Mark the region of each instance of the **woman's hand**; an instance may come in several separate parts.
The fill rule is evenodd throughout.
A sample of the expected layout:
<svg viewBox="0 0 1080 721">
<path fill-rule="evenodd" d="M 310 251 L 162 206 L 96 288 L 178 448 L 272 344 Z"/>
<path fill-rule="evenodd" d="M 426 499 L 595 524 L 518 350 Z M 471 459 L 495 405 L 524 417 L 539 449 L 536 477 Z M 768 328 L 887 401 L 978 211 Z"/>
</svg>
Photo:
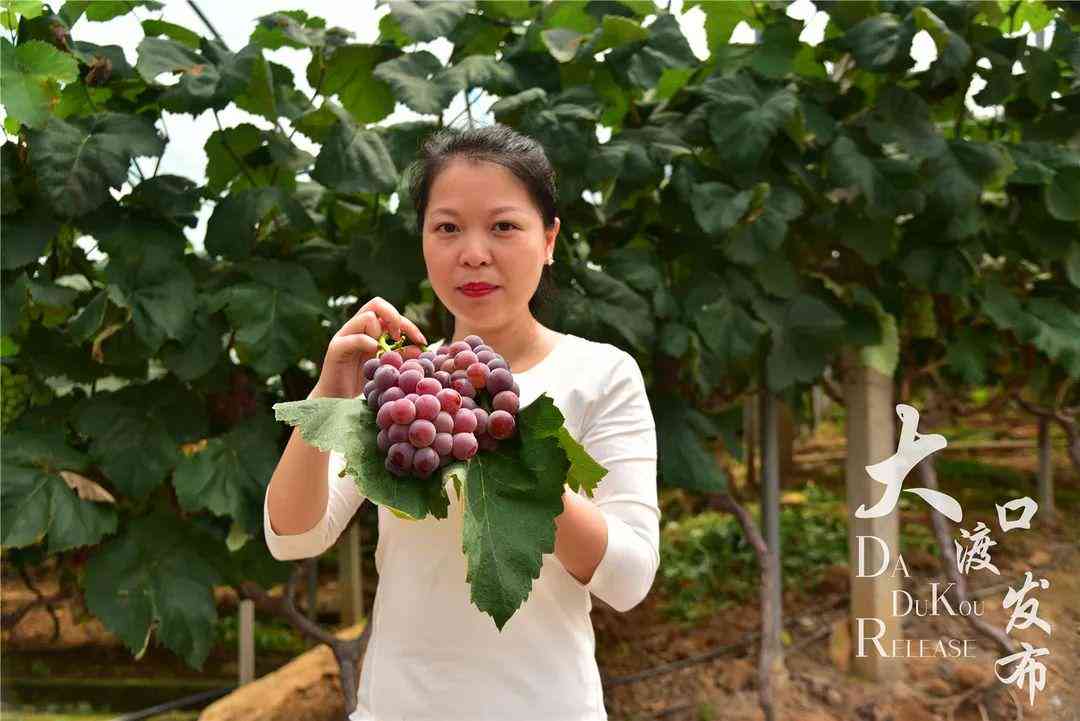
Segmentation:
<svg viewBox="0 0 1080 721">
<path fill-rule="evenodd" d="M 417 345 L 427 345 L 426 339 L 414 323 L 396 310 L 393 305 L 380 297 L 374 297 L 362 306 L 360 310 L 339 329 L 329 342 L 318 382 L 309 397 L 334 397 L 353 398 L 361 394 L 364 385 L 363 366 L 364 362 L 375 356 L 378 350 L 378 338 L 387 331 L 395 341 L 403 333 Z"/>
</svg>

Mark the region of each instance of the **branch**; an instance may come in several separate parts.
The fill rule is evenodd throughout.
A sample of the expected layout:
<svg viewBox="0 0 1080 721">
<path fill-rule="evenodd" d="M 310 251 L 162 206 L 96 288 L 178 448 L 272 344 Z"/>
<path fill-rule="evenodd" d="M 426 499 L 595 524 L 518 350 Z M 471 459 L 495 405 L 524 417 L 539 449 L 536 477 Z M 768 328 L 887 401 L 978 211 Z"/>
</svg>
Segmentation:
<svg viewBox="0 0 1080 721">
<path fill-rule="evenodd" d="M 1063 409 L 1038 406 L 1023 399 L 1019 390 L 1015 390 L 1011 397 L 1026 411 L 1034 415 L 1056 421 L 1064 431 L 1067 441 L 1066 446 L 1068 454 L 1075 470 L 1080 471 L 1080 431 L 1076 419 L 1069 417 Z"/>
<path fill-rule="evenodd" d="M 281 598 L 272 597 L 256 583 L 244 580 L 240 586 L 241 594 L 254 601 L 259 609 L 284 618 L 302 633 L 330 647 L 339 666 L 342 689 L 344 694 L 346 711 L 350 713 L 356 708 L 358 683 L 356 672 L 357 663 L 364 653 L 372 631 L 372 624 L 369 619 L 360 636 L 355 639 L 342 639 L 329 632 L 299 612 L 294 603 L 295 594 L 300 578 L 306 575 L 307 567 L 316 560 L 311 558 L 297 563 L 287 582 Z"/>
<path fill-rule="evenodd" d="M 971 598 L 967 588 L 965 576 L 960 573 L 952 541 L 943 515 L 935 509 L 931 509 L 930 513 L 934 534 L 941 552 L 943 569 L 947 577 L 954 585 L 955 595 L 960 604 L 966 601 L 970 604 Z M 984 619 L 974 616 L 968 616 L 967 620 L 975 629 L 994 642 L 1006 653 L 1013 653 L 1016 648 L 1015 642 L 1000 629 L 992 625 Z M 917 464 L 922 481 L 927 488 L 937 491 L 938 485 L 933 456 L 929 457 Z"/>
<path fill-rule="evenodd" d="M 222 144 L 226 151 L 240 169 L 243 174 L 252 186 L 257 186 L 257 184 L 247 167 L 231 147 L 224 133 L 224 129 L 221 125 L 217 110 L 213 110 L 213 115 L 218 128 L 222 135 Z"/>
<path fill-rule="evenodd" d="M 203 23 L 219 42 L 223 46 L 228 47 L 220 34 L 201 10 L 194 0 L 188 0 L 188 4 Z"/>
</svg>

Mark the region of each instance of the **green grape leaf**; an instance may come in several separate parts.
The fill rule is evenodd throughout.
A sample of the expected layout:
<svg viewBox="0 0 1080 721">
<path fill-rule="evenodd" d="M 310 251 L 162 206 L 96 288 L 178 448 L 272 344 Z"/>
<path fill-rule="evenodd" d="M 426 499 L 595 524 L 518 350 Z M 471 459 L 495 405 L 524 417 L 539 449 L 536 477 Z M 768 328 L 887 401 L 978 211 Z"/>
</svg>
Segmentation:
<svg viewBox="0 0 1080 721">
<path fill-rule="evenodd" d="M 118 222 L 103 226 L 96 233 L 101 249 L 109 254 L 110 260 L 105 270 L 110 298 L 116 305 L 130 309 L 136 333 L 150 352 L 157 352 L 166 338 L 179 339 L 185 337 L 189 331 L 197 306 L 195 280 L 183 262 L 184 237 L 177 229 L 161 223 L 121 218 Z"/>
<path fill-rule="evenodd" d="M 265 491 L 280 454 L 276 441 L 276 427 L 268 415 L 261 413 L 231 429 L 226 434 L 210 438 L 205 448 L 181 460 L 174 473 L 173 483 L 180 506 L 187 511 L 208 510 L 217 515 L 235 519 L 242 530 L 254 534 L 261 528 L 262 520 L 261 506 Z"/>
<path fill-rule="evenodd" d="M 160 20 L 143 20 L 141 24 L 145 36 L 164 36 L 176 41 L 194 50 L 198 50 L 200 43 L 200 36 L 193 31 L 180 25 Z"/>
<path fill-rule="evenodd" d="M 451 3 L 428 0 L 397 0 L 390 4 L 391 14 L 405 34 L 417 41 L 428 41 L 448 35 L 468 12 L 474 8 L 473 0 L 463 0 Z"/>
<path fill-rule="evenodd" d="M 6 448 L 2 458 L 3 488 L 0 504 L 5 521 L 0 539 L 4 547 L 21 547 L 34 544 L 44 537 L 50 554 L 97 543 L 117 529 L 118 519 L 115 508 L 109 503 L 82 500 L 61 474 L 65 472 L 82 472 L 90 466 L 90 457 L 67 446 L 62 428 L 54 427 L 47 431 L 6 430 L 4 435 Z"/>
<path fill-rule="evenodd" d="M 30 132 L 31 156 L 40 187 L 56 213 L 66 217 L 83 215 L 111 199 L 109 188 L 120 188 L 126 180 L 131 161 L 136 156 L 159 156 L 164 148 L 164 141 L 157 133 L 151 121 L 142 116 L 103 112 L 88 118 L 74 118 L 67 121 L 50 118 L 43 129 Z"/>
<path fill-rule="evenodd" d="M 49 116 L 50 105 L 59 96 L 56 82 L 73 83 L 78 77 L 78 63 L 73 56 L 39 40 L 30 40 L 16 47 L 6 38 L 0 38 L 0 60 L 4 69 L 0 77 L 0 97 L 7 111 L 9 118 L 35 128 L 44 126 Z"/>
<path fill-rule="evenodd" d="M 341 193 L 392 193 L 397 186 L 398 172 L 381 135 L 377 132 L 341 122 L 330 133 L 320 151 L 312 176 L 314 180 Z"/>
<path fill-rule="evenodd" d="M 378 64 L 373 71 L 374 77 L 390 86 L 396 99 L 418 113 L 425 114 L 441 114 L 457 90 L 445 75 L 443 66 L 437 57 L 425 50 L 418 50 Z"/>
<path fill-rule="evenodd" d="M 0 248 L 0 268 L 7 270 L 27 265 L 32 263 L 36 265 L 40 257 L 46 254 L 46 248 L 60 229 L 60 224 L 51 218 L 46 209 L 31 207 L 20 213 L 3 215 L 0 219 L 4 241 Z"/>
<path fill-rule="evenodd" d="M 268 216 L 273 213 L 276 227 L 288 227 L 293 233 L 304 234 L 314 227 L 312 220 L 294 194 L 277 187 L 255 187 L 233 191 L 216 205 L 207 225 L 205 241 L 205 246 L 208 253 L 236 260 L 245 259 L 253 255 L 258 238 L 265 233 L 264 225 Z"/>
<path fill-rule="evenodd" d="M 479 454 L 470 459 L 464 485 L 463 549 L 468 561 L 466 580 L 471 586 L 470 600 L 481 610 L 489 614 L 500 631 L 530 593 L 533 580 L 539 577 L 544 553 L 553 553 L 555 544 L 554 518 L 563 511 L 562 488 L 566 475 L 555 467 L 543 464 L 544 475 L 539 477 L 523 463 L 519 455 L 500 449 Z"/>
<path fill-rule="evenodd" d="M 727 485 L 726 475 L 717 463 L 714 454 L 705 444 L 720 433 L 708 417 L 694 409 L 677 396 L 671 396 L 655 404 L 658 439 L 658 460 L 663 485 L 708 493 L 723 492 Z"/>
<path fill-rule="evenodd" d="M 238 163 L 243 163 L 245 158 L 262 145 L 263 139 L 262 131 L 250 124 L 245 123 L 240 125 L 211 133 L 204 146 L 207 157 L 207 193 L 216 195 L 223 191 L 233 179 L 242 173 L 242 166 Z"/>
<path fill-rule="evenodd" d="M 799 110 L 798 97 L 788 88 L 762 90 L 748 73 L 740 72 L 733 76 L 713 76 L 701 86 L 701 90 L 711 101 L 707 118 L 709 132 L 714 145 L 735 169 L 749 170 L 755 167 L 767 152 L 773 139 Z"/>
<path fill-rule="evenodd" d="M 376 441 L 377 429 L 374 416 L 362 395 L 352 399 L 326 397 L 273 404 L 276 419 L 300 428 L 301 435 L 306 442 L 324 451 L 334 450 L 342 454 L 346 463 L 342 472 L 355 478 L 362 495 L 379 505 L 385 506 L 410 519 L 421 520 L 431 513 L 437 518 L 445 518 L 448 500 L 441 491 L 441 474 L 436 473 L 427 479 L 398 478 L 385 469 L 385 454 L 379 451 Z M 440 503 L 438 494 L 444 499 Z"/>
<path fill-rule="evenodd" d="M 149 383 L 132 384 L 113 392 L 99 392 L 81 402 L 75 413 L 75 428 L 90 440 L 90 454 L 112 483 L 128 498 L 143 498 L 160 485 L 181 459 L 180 445 L 207 437 L 208 421 L 203 402 L 175 380 L 160 379 Z"/>
<path fill-rule="evenodd" d="M 212 559 L 221 552 L 211 538 L 173 515 L 158 511 L 131 521 L 126 534 L 104 544 L 88 561 L 83 579 L 87 608 L 135 654 L 144 653 L 151 635 L 155 630 L 162 642 L 194 668 L 200 670 L 212 646 L 217 613 L 212 588 L 223 580 Z"/>
<path fill-rule="evenodd" d="M 311 338 L 322 334 L 320 321 L 328 315 L 328 308 L 309 271 L 302 265 L 272 259 L 252 258 L 237 268 L 252 280 L 233 284 L 214 293 L 210 302 L 213 309 L 224 307 L 231 326 L 236 329 L 237 353 L 262 376 L 271 376 L 279 373 L 302 358 Z"/>
<path fill-rule="evenodd" d="M 395 101 L 394 93 L 390 85 L 372 74 L 375 67 L 383 62 L 394 58 L 397 54 L 380 45 L 351 44 L 336 48 L 326 60 L 314 59 L 308 69 L 308 81 L 314 86 L 318 86 L 323 97 L 329 98 L 336 94 L 342 105 L 359 124 L 378 122 L 393 112 Z"/>
</svg>

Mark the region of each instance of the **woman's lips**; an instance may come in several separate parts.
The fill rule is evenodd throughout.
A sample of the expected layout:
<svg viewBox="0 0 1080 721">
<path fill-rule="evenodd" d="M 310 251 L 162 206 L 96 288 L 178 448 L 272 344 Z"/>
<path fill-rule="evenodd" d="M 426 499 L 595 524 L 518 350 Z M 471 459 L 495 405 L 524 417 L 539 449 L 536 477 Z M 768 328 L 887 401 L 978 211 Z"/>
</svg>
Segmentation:
<svg viewBox="0 0 1080 721">
<path fill-rule="evenodd" d="M 467 284 L 459 287 L 459 290 L 468 297 L 477 297 L 484 296 L 498 289 L 500 287 L 488 284 Z"/>
</svg>

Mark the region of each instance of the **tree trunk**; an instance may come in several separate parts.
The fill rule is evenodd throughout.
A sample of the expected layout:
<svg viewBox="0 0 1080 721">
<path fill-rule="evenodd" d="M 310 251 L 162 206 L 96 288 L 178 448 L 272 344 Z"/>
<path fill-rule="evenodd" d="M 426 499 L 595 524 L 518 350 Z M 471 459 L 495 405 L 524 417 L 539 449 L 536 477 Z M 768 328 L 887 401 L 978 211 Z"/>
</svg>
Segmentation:
<svg viewBox="0 0 1080 721">
<path fill-rule="evenodd" d="M 843 350 L 842 392 L 847 412 L 846 419 L 847 453 L 845 470 L 849 519 L 849 552 L 851 599 L 850 631 L 854 650 L 851 667 L 855 674 L 877 681 L 901 680 L 906 676 L 903 659 L 880 656 L 871 642 L 867 641 L 860 657 L 858 639 L 883 632 L 880 642 L 885 649 L 891 648 L 892 641 L 903 638 L 902 619 L 894 616 L 891 602 L 895 591 L 901 588 L 900 578 L 888 571 L 871 577 L 860 577 L 859 536 L 873 536 L 882 540 L 887 548 L 899 552 L 899 527 L 897 510 L 879 518 L 855 518 L 854 513 L 862 504 L 869 508 L 880 499 L 885 487 L 870 477 L 865 468 L 893 455 L 897 449 L 895 426 L 897 419 L 894 406 L 892 378 L 860 363 L 858 350 L 850 347 Z M 883 561 L 889 566 L 889 558 L 882 559 L 880 546 L 872 540 L 863 544 L 867 574 L 879 569 Z"/>
<path fill-rule="evenodd" d="M 779 399 L 765 387 L 761 389 L 760 429 L 762 469 L 761 480 L 761 520 L 764 533 L 765 553 L 760 555 L 762 624 L 761 655 L 759 668 L 760 686 L 760 700 L 766 721 L 776 718 L 775 687 L 784 685 L 786 678 L 782 640 L 782 582 L 780 562 L 781 555 L 779 518 L 780 510 L 780 468 Z"/>
<path fill-rule="evenodd" d="M 1046 416 L 1039 416 L 1038 421 L 1038 454 L 1039 458 L 1038 475 L 1038 495 L 1040 509 L 1049 516 L 1056 515 L 1054 500 L 1054 489 L 1051 430 L 1050 421 Z"/>
</svg>

